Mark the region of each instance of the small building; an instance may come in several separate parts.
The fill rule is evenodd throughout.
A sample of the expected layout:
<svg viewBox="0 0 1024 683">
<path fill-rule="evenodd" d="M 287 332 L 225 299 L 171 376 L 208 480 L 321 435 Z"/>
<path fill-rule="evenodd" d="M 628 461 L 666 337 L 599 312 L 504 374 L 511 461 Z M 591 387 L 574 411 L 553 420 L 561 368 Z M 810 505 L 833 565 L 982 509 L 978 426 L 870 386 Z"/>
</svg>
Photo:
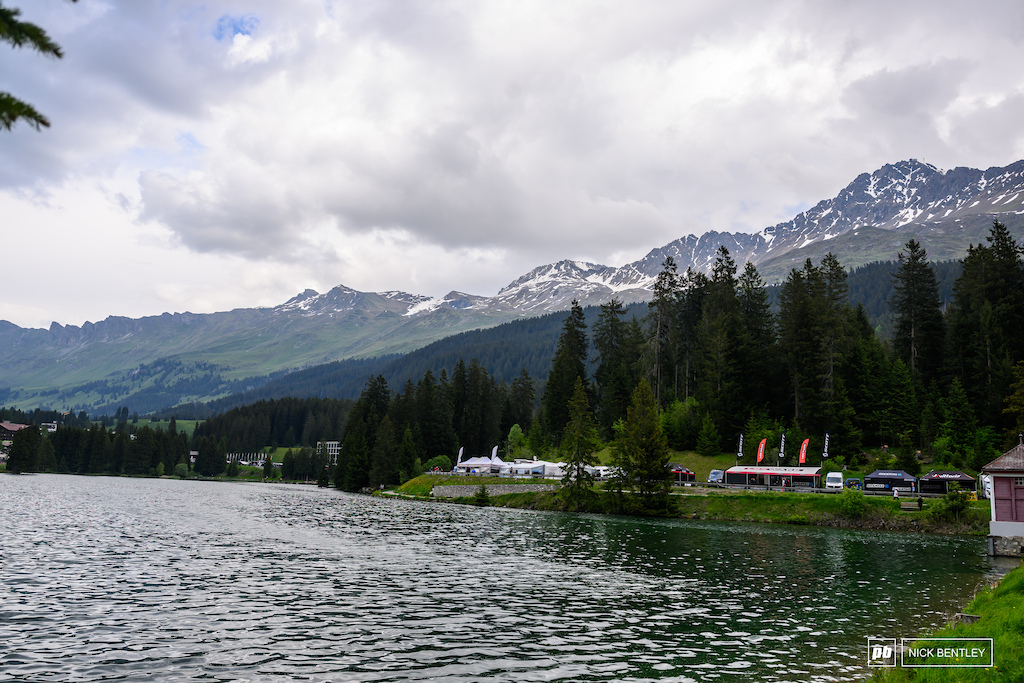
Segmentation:
<svg viewBox="0 0 1024 683">
<path fill-rule="evenodd" d="M 933 470 L 919 478 L 919 489 L 921 493 L 936 493 L 941 494 L 948 493 L 950 484 L 954 483 L 958 484 L 961 490 L 977 491 L 977 480 L 959 471 L 937 471 Z"/>
<path fill-rule="evenodd" d="M 1021 443 L 995 460 L 984 466 L 982 472 L 991 476 L 992 483 L 990 534 L 988 538 L 989 554 L 998 555 L 1021 556 L 1024 543 L 1024 443 Z"/>
<path fill-rule="evenodd" d="M 731 486 L 754 486 L 777 487 L 810 488 L 820 488 L 821 482 L 821 467 L 743 466 L 735 466 L 726 470 L 724 484 Z"/>
<path fill-rule="evenodd" d="M 29 426 L 25 424 L 14 423 L 6 421 L 2 421 L 0 424 L 0 441 L 4 442 L 8 442 L 12 441 L 15 433 Z"/>
<path fill-rule="evenodd" d="M 327 457 L 327 462 L 332 466 L 337 465 L 341 447 L 340 441 L 318 441 L 316 447 L 317 452 L 324 451 Z"/>
<path fill-rule="evenodd" d="M 884 492 L 891 493 L 895 490 L 905 493 L 914 493 L 917 489 L 917 478 L 902 470 L 877 470 L 864 477 L 864 491 L 869 492 Z"/>
</svg>

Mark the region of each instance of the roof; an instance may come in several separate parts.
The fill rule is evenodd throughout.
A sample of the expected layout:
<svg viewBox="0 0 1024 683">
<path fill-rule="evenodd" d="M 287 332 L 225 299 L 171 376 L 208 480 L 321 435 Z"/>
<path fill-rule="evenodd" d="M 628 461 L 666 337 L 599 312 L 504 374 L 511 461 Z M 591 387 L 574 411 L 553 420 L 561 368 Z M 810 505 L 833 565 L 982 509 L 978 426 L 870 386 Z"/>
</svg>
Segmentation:
<svg viewBox="0 0 1024 683">
<path fill-rule="evenodd" d="M 30 425 L 9 422 L 5 421 L 0 422 L 0 427 L 8 431 L 12 432 L 16 432 L 20 430 L 28 427 Z"/>
<path fill-rule="evenodd" d="M 1024 472 L 1024 444 L 1019 444 L 982 468 L 982 472 Z"/>
<path fill-rule="evenodd" d="M 745 466 L 741 465 L 732 467 L 727 470 L 727 473 L 739 474 L 772 475 L 801 476 L 819 476 L 821 473 L 821 467 L 781 467 L 759 466 Z"/>
<path fill-rule="evenodd" d="M 863 477 L 866 479 L 873 478 L 890 479 L 913 480 L 917 478 L 902 470 L 877 470 Z"/>
<path fill-rule="evenodd" d="M 977 481 L 973 478 L 960 471 L 937 471 L 933 470 L 919 478 L 922 480 L 930 480 L 957 481 L 972 482 Z"/>
</svg>

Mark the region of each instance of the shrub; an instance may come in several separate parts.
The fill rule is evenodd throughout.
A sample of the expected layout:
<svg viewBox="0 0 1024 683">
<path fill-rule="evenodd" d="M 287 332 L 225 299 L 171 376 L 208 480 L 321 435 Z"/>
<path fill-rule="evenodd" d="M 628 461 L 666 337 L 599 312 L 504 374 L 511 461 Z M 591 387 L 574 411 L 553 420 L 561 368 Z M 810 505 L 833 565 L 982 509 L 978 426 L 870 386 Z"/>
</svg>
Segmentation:
<svg viewBox="0 0 1024 683">
<path fill-rule="evenodd" d="M 187 477 L 189 472 L 188 467 L 185 463 L 180 463 L 175 466 L 174 471 L 174 475 L 179 477 L 183 479 Z"/>
<path fill-rule="evenodd" d="M 439 455 L 430 459 L 425 463 L 423 465 L 423 471 L 429 471 L 436 467 L 437 467 L 442 471 L 451 471 L 453 466 L 450 457 L 443 455 Z"/>
<path fill-rule="evenodd" d="M 474 504 L 478 506 L 490 506 L 490 497 L 485 484 L 481 484 L 474 497 Z"/>
<path fill-rule="evenodd" d="M 868 507 L 868 502 L 865 495 L 861 491 L 851 488 L 845 488 L 838 496 L 838 505 L 839 513 L 844 517 L 854 520 L 862 518 L 867 511 Z"/>
</svg>

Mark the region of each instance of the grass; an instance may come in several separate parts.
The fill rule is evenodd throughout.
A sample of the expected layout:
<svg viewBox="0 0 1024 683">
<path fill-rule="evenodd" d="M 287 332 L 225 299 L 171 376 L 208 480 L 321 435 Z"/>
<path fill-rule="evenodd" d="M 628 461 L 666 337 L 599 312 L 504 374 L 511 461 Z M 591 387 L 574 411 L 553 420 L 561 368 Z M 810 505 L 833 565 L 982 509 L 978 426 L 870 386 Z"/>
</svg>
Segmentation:
<svg viewBox="0 0 1024 683">
<path fill-rule="evenodd" d="M 519 485 L 543 483 L 558 483 L 552 480 L 520 479 L 515 479 L 492 477 L 441 475 L 423 474 L 406 482 L 397 488 L 397 492 L 410 496 L 428 497 L 434 486 L 449 485 L 469 485 L 478 487 L 482 484 L 487 486 L 498 485 Z"/>
<path fill-rule="evenodd" d="M 885 496 L 866 496 L 857 491 L 847 490 L 839 494 L 711 489 L 696 487 L 673 487 L 670 510 L 646 511 L 634 504 L 635 497 L 627 496 L 626 506 L 635 514 L 715 520 L 797 524 L 851 528 L 898 530 L 974 535 L 985 535 L 988 531 L 989 507 L 985 501 L 974 501 L 960 519 L 945 519 L 929 512 L 929 506 L 940 507 L 938 499 L 928 500 L 924 512 L 901 510 L 897 502 Z M 524 480 L 436 475 L 422 475 L 407 482 L 397 489 L 398 494 L 427 498 L 435 485 L 460 484 L 477 487 L 481 484 L 498 485 L 537 483 L 531 479 Z M 541 510 L 563 511 L 566 507 L 554 492 L 525 492 L 492 497 L 492 505 Z M 622 508 L 622 501 L 599 484 L 585 512 L 602 513 L 631 512 Z M 455 502 L 472 502 L 468 495 Z"/>
<path fill-rule="evenodd" d="M 959 623 L 947 625 L 932 635 L 936 637 L 993 638 L 994 667 L 973 669 L 879 669 L 870 680 L 882 683 L 902 683 L 912 681 L 916 683 L 964 683 L 1002 681 L 1018 681 L 1024 679 L 1024 567 L 1018 567 L 1010 572 L 994 587 L 982 590 L 966 608 L 965 613 L 981 616 L 979 620 L 970 624 Z"/>
</svg>

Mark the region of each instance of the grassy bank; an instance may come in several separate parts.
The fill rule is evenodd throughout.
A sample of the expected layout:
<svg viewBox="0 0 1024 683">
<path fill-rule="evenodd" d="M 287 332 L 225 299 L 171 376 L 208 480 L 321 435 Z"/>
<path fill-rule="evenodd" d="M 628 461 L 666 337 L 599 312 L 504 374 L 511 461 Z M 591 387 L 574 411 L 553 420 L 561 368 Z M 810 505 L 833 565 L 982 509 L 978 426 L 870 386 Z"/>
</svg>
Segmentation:
<svg viewBox="0 0 1024 683">
<path fill-rule="evenodd" d="M 758 492 L 728 489 L 704 489 L 697 486 L 674 489 L 667 509 L 648 510 L 638 496 L 617 496 L 612 491 L 595 490 L 594 495 L 580 511 L 592 513 L 627 514 L 727 521 L 764 522 L 851 528 L 880 529 L 975 535 L 988 534 L 988 503 L 975 501 L 957 511 L 945 499 L 930 499 L 922 512 L 901 510 L 898 502 L 886 497 L 866 496 L 857 491 L 847 490 L 838 494 L 816 494 L 793 492 Z M 536 483 L 532 480 L 424 475 L 407 482 L 396 491 L 401 494 L 420 497 L 429 496 L 433 485 L 462 484 L 471 486 L 524 483 Z M 566 511 L 562 497 L 553 492 L 525 492 L 490 497 L 489 505 L 549 511 Z M 456 499 L 459 503 L 477 504 L 477 499 L 467 490 L 467 497 Z"/>
<path fill-rule="evenodd" d="M 980 616 L 979 620 L 969 624 L 957 623 L 948 625 L 932 635 L 936 637 L 979 638 L 993 638 L 994 667 L 973 669 L 963 668 L 941 669 L 879 669 L 870 680 L 883 683 L 923 683 L 1015 681 L 1024 680 L 1024 567 L 1018 567 L 1005 576 L 996 587 L 982 590 L 966 608 L 965 613 Z"/>
</svg>

